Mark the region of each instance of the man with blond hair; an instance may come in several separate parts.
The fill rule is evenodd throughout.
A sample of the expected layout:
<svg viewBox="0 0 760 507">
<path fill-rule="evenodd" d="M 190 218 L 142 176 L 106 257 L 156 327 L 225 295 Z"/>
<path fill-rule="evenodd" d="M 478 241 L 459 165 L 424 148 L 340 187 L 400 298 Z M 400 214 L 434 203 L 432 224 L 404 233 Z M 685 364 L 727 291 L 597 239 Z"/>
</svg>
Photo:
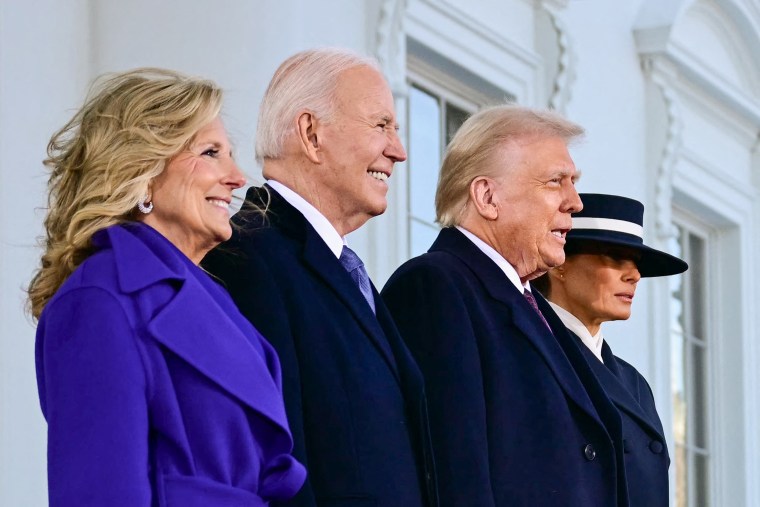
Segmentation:
<svg viewBox="0 0 760 507">
<path fill-rule="evenodd" d="M 276 348 L 282 364 L 284 398 L 295 444 L 294 455 L 308 467 L 307 485 L 288 506 L 415 507 L 437 505 L 435 484 L 422 377 L 358 256 L 348 248 L 344 237 L 386 209 L 386 194 L 395 163 L 407 159 L 399 137 L 392 93 L 374 61 L 344 50 L 325 49 L 300 52 L 285 61 L 276 71 L 261 103 L 256 149 L 267 183 L 262 188 L 250 188 L 244 207 L 233 219 L 238 226 L 231 240 L 207 258 L 204 265 L 224 282 L 242 312 Z"/>
<path fill-rule="evenodd" d="M 530 291 L 530 280 L 564 262 L 565 235 L 571 227 L 571 214 L 583 208 L 574 184 L 578 175 L 568 151 L 568 143 L 582 135 L 583 129 L 553 113 L 504 104 L 479 112 L 466 121 L 451 141 L 443 161 L 436 196 L 437 221 L 444 227 L 428 252 L 400 266 L 382 291 L 384 298 L 425 377 L 442 507 L 603 506 L 627 505 L 620 417 L 586 364 L 580 350 L 542 297 Z"/>
</svg>

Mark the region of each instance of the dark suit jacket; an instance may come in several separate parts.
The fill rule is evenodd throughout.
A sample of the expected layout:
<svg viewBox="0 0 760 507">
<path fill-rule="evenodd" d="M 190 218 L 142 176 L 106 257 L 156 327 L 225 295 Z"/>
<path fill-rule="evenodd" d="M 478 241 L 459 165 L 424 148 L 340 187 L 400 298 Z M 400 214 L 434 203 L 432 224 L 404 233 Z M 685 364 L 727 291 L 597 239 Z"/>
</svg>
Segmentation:
<svg viewBox="0 0 760 507">
<path fill-rule="evenodd" d="M 282 399 L 280 370 L 276 354 L 236 308 L 229 295 L 155 230 L 143 224 L 130 224 L 101 230 L 94 238 L 95 252 L 75 270 L 45 307 L 37 329 L 36 362 L 40 400 L 48 425 L 48 486 L 51 506 L 264 506 L 271 500 L 292 498 L 302 485 L 307 472 L 290 455 L 292 444 Z"/>
<path fill-rule="evenodd" d="M 600 381 L 609 397 L 618 409 L 622 417 L 623 429 L 625 463 L 630 502 L 631 507 L 667 507 L 669 500 L 668 466 L 670 461 L 661 422 L 656 410 L 653 394 L 646 380 L 632 365 L 613 355 L 611 350 L 605 341 L 602 350 L 602 357 L 605 363 L 600 362 L 586 346 L 580 346 L 590 367 Z M 581 341 L 575 334 L 570 333 L 580 345 Z"/>
<path fill-rule="evenodd" d="M 251 208 L 250 201 L 264 207 L 268 197 L 262 189 L 251 188 L 243 209 L 233 218 L 238 227 L 230 241 L 211 253 L 203 264 L 224 282 L 243 314 L 248 317 L 276 348 L 282 362 L 286 408 L 296 444 L 295 455 L 303 460 L 309 473 L 306 486 L 289 506 L 333 506 L 412 507 L 435 504 L 435 492 L 423 380 L 376 290 L 376 317 L 352 279 L 307 220 L 273 190 L 265 220 Z"/>
<path fill-rule="evenodd" d="M 579 348 L 540 294 L 535 297 L 553 329 L 553 335 L 499 267 L 454 227 L 442 230 L 429 252 L 402 265 L 383 288 L 383 296 L 401 332 L 421 368 L 426 381 L 433 440 L 442 506 L 461 507 L 552 507 L 628 505 L 622 457 L 622 439 L 619 415 L 589 370 Z M 585 365 L 585 375 L 577 374 L 573 365 L 578 361 Z"/>
</svg>

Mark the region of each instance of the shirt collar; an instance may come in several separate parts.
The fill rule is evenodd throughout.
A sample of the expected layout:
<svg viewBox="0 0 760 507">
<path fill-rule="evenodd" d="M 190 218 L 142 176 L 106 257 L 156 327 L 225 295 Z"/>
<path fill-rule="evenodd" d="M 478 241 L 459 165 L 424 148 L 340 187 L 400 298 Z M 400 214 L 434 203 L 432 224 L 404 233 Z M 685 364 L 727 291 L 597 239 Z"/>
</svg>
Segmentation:
<svg viewBox="0 0 760 507">
<path fill-rule="evenodd" d="M 575 316 L 560 306 L 550 301 L 548 302 L 565 326 L 567 328 L 579 337 L 585 346 L 602 362 L 604 362 L 602 358 L 602 347 L 604 342 L 601 327 L 597 334 L 592 336 L 584 324 Z"/>
<path fill-rule="evenodd" d="M 297 193 L 278 181 L 270 179 L 265 183 L 276 191 L 282 198 L 299 211 L 316 231 L 336 257 L 340 258 L 343 246 L 347 244 L 345 240 L 321 212 Z"/>
<path fill-rule="evenodd" d="M 515 268 L 499 254 L 496 250 L 474 234 L 460 226 L 455 227 L 472 242 L 501 269 L 517 289 L 522 293 L 526 290 L 530 290 L 530 285 L 527 283 L 523 285 Z"/>
</svg>

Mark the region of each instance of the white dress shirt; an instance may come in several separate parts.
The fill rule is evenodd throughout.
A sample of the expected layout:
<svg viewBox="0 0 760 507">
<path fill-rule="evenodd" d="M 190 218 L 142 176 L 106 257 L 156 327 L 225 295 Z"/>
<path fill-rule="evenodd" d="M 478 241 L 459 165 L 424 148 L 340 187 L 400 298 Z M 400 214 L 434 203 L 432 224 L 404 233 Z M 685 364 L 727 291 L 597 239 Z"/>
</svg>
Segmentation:
<svg viewBox="0 0 760 507">
<path fill-rule="evenodd" d="M 478 247 L 482 252 L 495 262 L 498 267 L 504 272 L 507 277 L 515 286 L 519 290 L 521 294 L 526 290 L 531 290 L 528 283 L 523 285 L 515 268 L 499 254 L 496 250 L 474 234 L 460 226 L 455 227 Z"/>
<path fill-rule="evenodd" d="M 345 240 L 337 231 L 324 215 L 302 197 L 298 194 L 283 184 L 271 179 L 266 181 L 266 184 L 276 191 L 279 195 L 300 212 L 312 226 L 337 258 L 340 258 L 343 246 L 347 244 Z"/>
<path fill-rule="evenodd" d="M 560 306 L 550 301 L 548 301 L 565 326 L 567 328 L 578 336 L 586 347 L 602 362 L 602 346 L 604 342 L 601 327 L 596 335 L 592 336 L 584 324 L 575 316 Z"/>
</svg>

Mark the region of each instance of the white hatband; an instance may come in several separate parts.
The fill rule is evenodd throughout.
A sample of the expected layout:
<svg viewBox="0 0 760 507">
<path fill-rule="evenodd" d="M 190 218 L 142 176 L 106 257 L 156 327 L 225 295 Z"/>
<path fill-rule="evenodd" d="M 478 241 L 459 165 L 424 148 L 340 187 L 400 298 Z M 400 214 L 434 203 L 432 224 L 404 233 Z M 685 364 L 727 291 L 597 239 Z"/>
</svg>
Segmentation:
<svg viewBox="0 0 760 507">
<path fill-rule="evenodd" d="M 625 233 L 634 235 L 643 239 L 643 227 L 635 223 L 622 220 L 614 219 L 590 217 L 572 217 L 572 229 L 579 229 L 606 230 Z"/>
</svg>

